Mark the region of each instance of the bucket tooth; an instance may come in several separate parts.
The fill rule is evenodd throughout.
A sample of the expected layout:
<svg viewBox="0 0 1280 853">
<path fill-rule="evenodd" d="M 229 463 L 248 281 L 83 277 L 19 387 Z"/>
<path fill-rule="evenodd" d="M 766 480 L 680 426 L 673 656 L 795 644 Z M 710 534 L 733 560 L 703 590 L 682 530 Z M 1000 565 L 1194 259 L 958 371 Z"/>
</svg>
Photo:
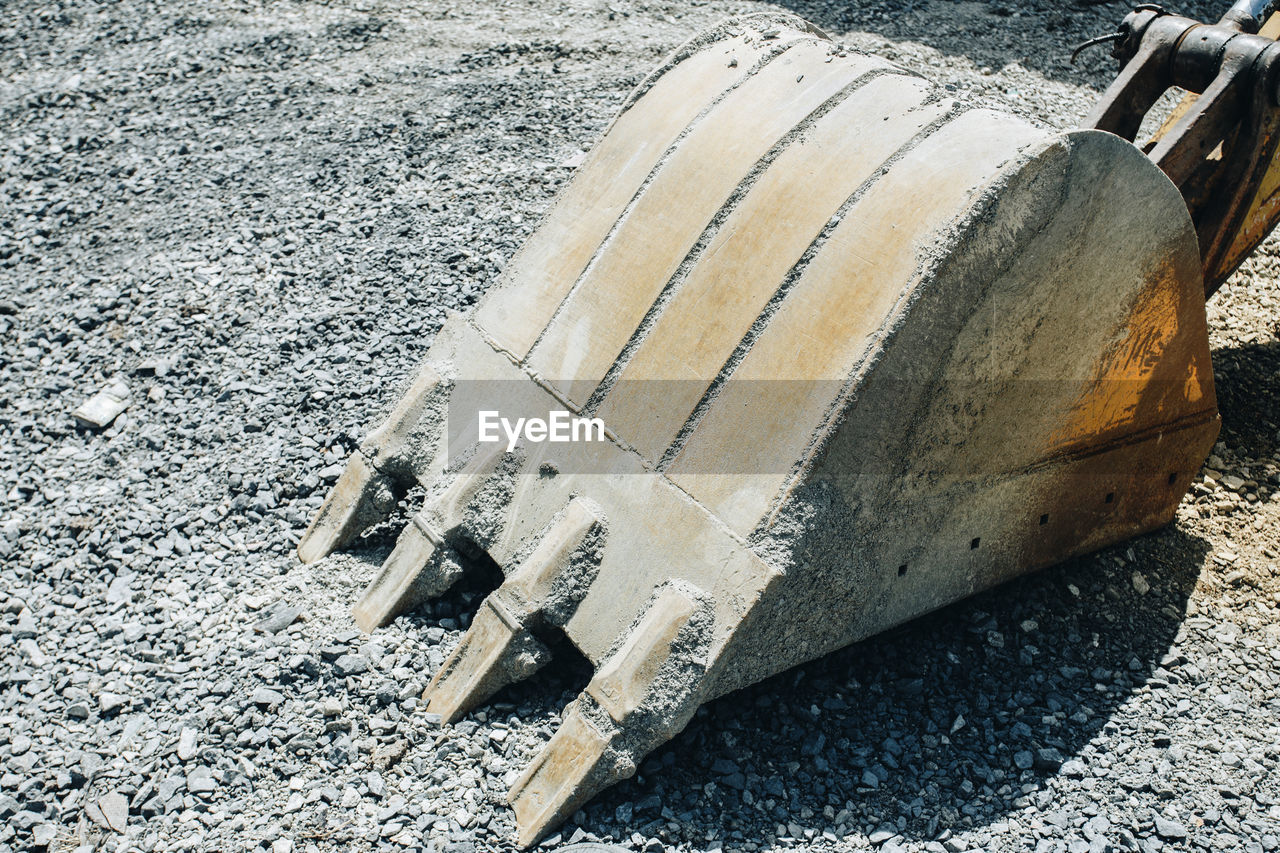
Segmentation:
<svg viewBox="0 0 1280 853">
<path fill-rule="evenodd" d="M 711 608 L 704 595 L 687 583 L 668 583 L 655 595 L 641 620 L 632 628 L 624 642 L 599 669 L 583 693 L 565 709 L 561 727 L 512 787 L 507 798 L 516 815 L 518 845 L 529 847 L 603 788 L 632 775 L 643 757 L 684 727 L 700 702 Z"/>
<path fill-rule="evenodd" d="M 550 660 L 550 651 L 528 631 L 520 618 L 506 607 L 497 594 L 488 597 L 477 612 L 472 624 L 454 651 L 444 663 L 424 694 L 428 702 L 427 711 L 439 714 L 445 723 L 454 722 L 466 712 L 487 699 L 504 686 L 530 676 Z"/>
<path fill-rule="evenodd" d="M 298 556 L 302 563 L 308 564 L 321 559 L 344 545 L 371 525 L 386 518 L 394 507 L 398 498 L 398 485 L 393 478 L 379 471 L 360 451 L 351 455 L 343 472 L 298 545 Z"/>
<path fill-rule="evenodd" d="M 680 634 L 698 611 L 698 597 L 687 594 L 676 583 L 666 585 L 655 595 L 641 620 L 631 630 L 618 650 L 600 666 L 585 691 L 620 725 L 624 725 L 646 707 L 659 684 L 660 669 L 678 652 Z M 682 680 L 681 691 L 687 690 L 687 678 Z"/>
<path fill-rule="evenodd" d="M 404 466 L 404 453 L 414 441 L 414 433 L 430 412 L 432 400 L 444 384 L 443 378 L 430 363 L 423 363 L 411 386 L 381 425 L 371 432 L 361 444 L 361 449 L 383 469 Z"/>
<path fill-rule="evenodd" d="M 519 604 L 523 612 L 543 618 L 555 625 L 564 625 L 594 580 L 599 558 L 598 554 L 585 555 L 578 570 L 571 574 L 567 571 L 575 554 L 595 531 L 603 532 L 604 522 L 603 515 L 595 505 L 580 497 L 574 497 L 555 518 L 530 554 L 513 570 L 499 590 Z"/>
<path fill-rule="evenodd" d="M 574 497 L 554 521 L 528 557 L 520 563 L 503 585 L 484 601 L 468 631 L 423 694 L 429 712 L 438 713 L 445 722 L 452 722 L 506 685 L 527 678 L 550 659 L 550 652 L 527 629 L 536 622 L 564 623 L 585 593 L 595 575 L 589 566 L 572 578 L 567 578 L 564 571 L 576 551 L 592 530 L 602 525 L 598 512 L 585 500 Z"/>
<path fill-rule="evenodd" d="M 401 399 L 385 421 L 365 438 L 358 451 L 352 454 L 341 476 L 299 543 L 298 554 L 302 563 L 312 563 L 335 551 L 373 524 L 386 518 L 413 479 L 413 474 L 402 458 L 407 444 L 429 408 L 432 397 L 443 382 L 440 375 L 430 364 L 423 364 L 409 390 Z"/>
<path fill-rule="evenodd" d="M 369 631 L 386 625 L 398 615 L 429 599 L 443 594 L 462 575 L 462 569 L 440 532 L 434 529 L 420 511 L 405 527 L 393 550 L 353 610 L 355 621 L 362 630 Z"/>
<path fill-rule="evenodd" d="M 517 827 L 516 840 L 520 847 L 526 848 L 534 844 L 550 829 L 559 823 L 596 792 L 634 773 L 634 763 L 627 756 L 614 754 L 612 726 L 591 720 L 584 714 L 581 697 L 566 707 L 561 725 L 552 738 L 512 787 L 508 799 L 515 814 Z"/>
<path fill-rule="evenodd" d="M 443 594 L 461 577 L 462 569 L 446 540 L 445 531 L 457 523 L 465 507 L 501 463 L 504 453 L 502 444 L 481 445 L 444 490 L 421 510 L 402 531 L 392 552 L 353 610 L 356 622 L 363 630 L 370 631 L 386 625 L 398 615 L 425 601 Z"/>
</svg>

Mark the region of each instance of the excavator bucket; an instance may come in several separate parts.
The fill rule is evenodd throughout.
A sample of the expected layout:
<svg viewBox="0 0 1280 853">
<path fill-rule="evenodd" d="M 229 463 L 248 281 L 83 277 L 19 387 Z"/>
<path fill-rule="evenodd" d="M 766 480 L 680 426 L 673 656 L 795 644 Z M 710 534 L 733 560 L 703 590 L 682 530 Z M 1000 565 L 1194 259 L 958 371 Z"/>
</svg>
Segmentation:
<svg viewBox="0 0 1280 853">
<path fill-rule="evenodd" d="M 682 728 L 700 704 L 1014 577 L 1167 524 L 1218 433 L 1196 233 L 1178 189 L 1134 145 L 1103 131 L 1048 132 L 1007 114 L 964 105 L 888 62 L 844 51 L 795 17 L 764 14 L 730 21 L 684 45 L 639 86 L 550 212 L 473 314 L 450 316 L 405 395 L 352 457 L 298 549 L 304 563 L 322 558 L 386 516 L 414 482 L 427 494 L 354 611 L 359 626 L 371 631 L 451 586 L 467 569 L 463 553 L 483 549 L 505 573 L 427 689 L 428 708 L 449 723 L 547 662 L 547 633 L 561 632 L 594 664 L 594 676 L 563 714 L 559 730 L 510 790 L 521 845 L 530 845 Z"/>
</svg>

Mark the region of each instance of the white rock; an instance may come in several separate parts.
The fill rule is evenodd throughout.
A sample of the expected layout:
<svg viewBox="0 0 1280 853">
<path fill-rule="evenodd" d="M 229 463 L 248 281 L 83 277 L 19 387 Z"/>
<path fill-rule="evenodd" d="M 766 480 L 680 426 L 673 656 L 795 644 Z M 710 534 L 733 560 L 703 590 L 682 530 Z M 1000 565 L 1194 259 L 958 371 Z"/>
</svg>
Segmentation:
<svg viewBox="0 0 1280 853">
<path fill-rule="evenodd" d="M 26 638 L 19 641 L 19 646 L 32 664 L 37 667 L 43 667 L 48 660 L 48 657 L 42 653 L 34 639 Z"/>
<path fill-rule="evenodd" d="M 216 790 L 217 783 L 208 767 L 198 766 L 188 773 L 186 777 L 187 789 L 192 793 L 207 793 Z"/>
<path fill-rule="evenodd" d="M 195 756 L 197 752 L 197 733 L 195 729 L 190 727 L 184 727 L 180 734 L 177 749 L 177 755 L 180 760 L 186 762 Z"/>
<path fill-rule="evenodd" d="M 127 827 L 128 813 L 128 800 L 123 794 L 114 791 L 99 798 L 98 805 L 109 827 L 116 832 L 124 833 Z"/>
<path fill-rule="evenodd" d="M 128 406 L 129 389 L 122 381 L 117 380 L 102 389 L 88 399 L 71 413 L 81 425 L 100 430 L 110 425 Z"/>
<path fill-rule="evenodd" d="M 128 698 L 119 694 L 109 692 L 105 692 L 99 695 L 100 710 L 102 714 L 109 714 L 118 710 L 128 703 Z"/>
</svg>

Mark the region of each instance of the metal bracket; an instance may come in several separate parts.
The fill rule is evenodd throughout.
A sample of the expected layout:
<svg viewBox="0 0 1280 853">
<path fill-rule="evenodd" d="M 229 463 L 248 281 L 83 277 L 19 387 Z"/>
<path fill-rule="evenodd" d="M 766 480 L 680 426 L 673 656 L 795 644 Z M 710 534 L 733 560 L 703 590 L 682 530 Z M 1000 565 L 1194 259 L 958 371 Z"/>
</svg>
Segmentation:
<svg viewBox="0 0 1280 853">
<path fill-rule="evenodd" d="M 1270 7 L 1270 1 L 1241 0 L 1214 26 L 1187 18 L 1167 14 L 1159 6 L 1140 6 L 1123 19 L 1113 53 L 1122 63 L 1121 72 L 1083 124 L 1134 140 L 1147 113 L 1167 90 L 1177 87 L 1195 93 L 1145 147 L 1149 155 L 1182 191 L 1199 235 L 1207 298 L 1215 291 L 1280 219 L 1280 202 L 1267 208 L 1265 222 L 1251 215 L 1280 140 L 1277 79 L 1280 45 L 1257 32 L 1259 19 Z"/>
</svg>

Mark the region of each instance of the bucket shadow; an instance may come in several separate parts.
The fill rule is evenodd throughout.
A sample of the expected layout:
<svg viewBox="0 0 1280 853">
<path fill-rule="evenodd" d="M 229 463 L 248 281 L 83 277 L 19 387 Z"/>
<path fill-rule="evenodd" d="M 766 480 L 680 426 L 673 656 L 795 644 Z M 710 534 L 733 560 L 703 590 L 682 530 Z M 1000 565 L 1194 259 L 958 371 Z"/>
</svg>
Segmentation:
<svg viewBox="0 0 1280 853">
<path fill-rule="evenodd" d="M 1271 457 L 1280 447 L 1280 434 L 1276 433 L 1280 420 L 1280 342 L 1274 341 L 1221 348 L 1213 352 L 1216 389 L 1223 427 L 1220 439 L 1240 454 L 1254 458 Z M 1231 282 L 1227 286 L 1249 287 L 1249 282 Z M 1274 328 L 1280 333 L 1280 321 Z"/>
</svg>

